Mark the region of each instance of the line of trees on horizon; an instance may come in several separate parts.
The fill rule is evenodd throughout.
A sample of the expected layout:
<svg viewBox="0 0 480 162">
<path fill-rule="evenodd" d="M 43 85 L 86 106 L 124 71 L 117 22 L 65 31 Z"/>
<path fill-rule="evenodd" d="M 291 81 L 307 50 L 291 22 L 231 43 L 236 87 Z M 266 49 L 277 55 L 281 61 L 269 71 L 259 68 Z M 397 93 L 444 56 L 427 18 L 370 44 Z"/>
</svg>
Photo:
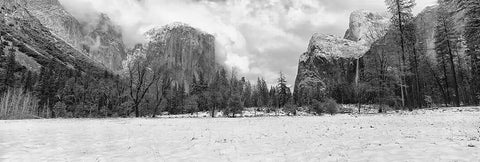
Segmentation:
<svg viewBox="0 0 480 162">
<path fill-rule="evenodd" d="M 33 115 L 40 117 L 126 117 L 133 116 L 138 117 L 149 116 L 154 117 L 163 113 L 174 114 L 194 113 L 209 111 L 213 118 L 217 112 L 222 112 L 227 116 L 235 117 L 236 114 L 241 114 L 245 107 L 258 107 L 257 111 L 278 112 L 280 108 L 287 106 L 294 109 L 291 90 L 287 85 L 286 79 L 283 73 L 279 74 L 278 84 L 269 88 L 264 78 L 258 78 L 257 83 L 252 84 L 243 77 L 239 79 L 235 71 L 229 72 L 223 68 L 219 69 L 212 78 L 207 78 L 202 73 L 194 77 L 192 85 L 179 84 L 174 78 L 173 74 L 162 60 L 157 60 L 143 56 L 137 56 L 126 66 L 124 78 L 106 71 L 102 76 L 97 76 L 80 71 L 63 67 L 52 62 L 46 66 L 42 66 L 38 73 L 30 71 L 15 61 L 17 51 L 14 45 L 1 41 L 0 49 L 8 48 L 9 52 L 5 54 L 3 50 L 0 50 L 0 57 L 6 59 L 5 74 L 0 83 L 0 94 L 4 94 L 4 100 L 15 101 L 8 99 L 8 94 L 15 94 L 19 91 L 36 97 L 28 98 L 38 104 Z"/>
</svg>

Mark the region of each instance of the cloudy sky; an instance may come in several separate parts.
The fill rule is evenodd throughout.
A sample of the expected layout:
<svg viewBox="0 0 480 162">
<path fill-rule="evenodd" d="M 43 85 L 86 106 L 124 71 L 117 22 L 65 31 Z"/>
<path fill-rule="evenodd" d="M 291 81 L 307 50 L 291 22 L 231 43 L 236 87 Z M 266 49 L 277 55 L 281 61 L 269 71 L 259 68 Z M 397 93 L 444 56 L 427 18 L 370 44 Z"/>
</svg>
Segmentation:
<svg viewBox="0 0 480 162">
<path fill-rule="evenodd" d="M 143 33 L 152 27 L 161 26 L 175 22 L 183 22 L 216 36 L 217 42 L 217 56 L 227 65 L 236 67 L 241 75 L 253 80 L 260 76 L 265 78 L 269 83 L 274 83 L 280 71 L 285 73 L 290 84 L 294 84 L 299 56 L 306 51 L 309 40 L 314 32 L 343 36 L 348 27 L 349 13 L 355 10 L 364 9 L 380 12 L 387 11 L 383 0 L 59 0 L 76 18 L 88 21 L 92 13 L 102 12 L 108 14 L 114 22 L 121 26 L 123 31 L 125 42 L 130 45 L 144 42 Z M 414 13 L 420 12 L 424 7 L 435 4 L 436 0 L 418 0 Z"/>
</svg>

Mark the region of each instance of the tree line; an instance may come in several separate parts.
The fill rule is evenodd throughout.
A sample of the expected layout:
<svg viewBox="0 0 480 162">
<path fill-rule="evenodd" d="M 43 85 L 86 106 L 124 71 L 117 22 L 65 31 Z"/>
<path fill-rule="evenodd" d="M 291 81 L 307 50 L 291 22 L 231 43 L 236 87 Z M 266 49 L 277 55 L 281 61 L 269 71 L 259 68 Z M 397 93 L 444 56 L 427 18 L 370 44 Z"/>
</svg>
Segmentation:
<svg viewBox="0 0 480 162">
<path fill-rule="evenodd" d="M 78 69 L 73 69 L 51 62 L 44 66 L 37 72 L 32 72 L 16 62 L 15 58 L 19 48 L 2 40 L 0 49 L 7 49 L 8 53 L 4 53 L 4 50 L 0 50 L 0 57 L 5 64 L 2 67 L 5 71 L 0 84 L 0 93 L 3 94 L 14 89 L 21 89 L 26 93 L 32 93 L 36 97 L 31 99 L 39 103 L 35 113 L 38 117 L 127 117 L 131 116 L 142 117 L 149 116 L 154 117 L 163 113 L 174 114 L 209 112 L 213 118 L 220 112 L 227 116 L 235 117 L 236 115 L 241 114 L 245 107 L 257 107 L 256 111 L 276 112 L 287 105 L 294 110 L 293 101 L 285 76 L 281 72 L 277 84 L 269 88 L 264 78 L 258 78 L 257 82 L 253 84 L 244 77 L 238 78 L 234 69 L 230 72 L 220 67 L 210 79 L 203 74 L 195 75 L 191 85 L 180 84 L 163 61 L 145 56 L 130 56 L 134 58 L 127 64 L 123 75 L 113 73 L 106 71 L 101 76 L 87 73 Z"/>
<path fill-rule="evenodd" d="M 480 100 L 480 89 L 478 80 L 480 75 L 479 64 L 479 48 L 478 43 L 480 39 L 479 31 L 480 27 L 479 15 L 480 7 L 480 2 L 475 0 L 458 1 L 440 0 L 435 10 L 434 43 L 434 49 L 429 49 L 424 34 L 429 27 L 423 17 L 415 18 L 411 12 L 415 4 L 415 0 L 387 0 L 385 1 L 392 16 L 391 20 L 392 26 L 385 35 L 378 40 L 363 60 L 365 68 L 359 84 L 354 86 L 364 96 L 358 98 L 358 103 L 375 103 L 410 109 L 433 106 L 449 106 L 478 105 Z M 465 31 L 458 30 L 458 21 L 454 15 L 465 12 Z M 428 52 L 434 50 L 434 55 Z"/>
</svg>

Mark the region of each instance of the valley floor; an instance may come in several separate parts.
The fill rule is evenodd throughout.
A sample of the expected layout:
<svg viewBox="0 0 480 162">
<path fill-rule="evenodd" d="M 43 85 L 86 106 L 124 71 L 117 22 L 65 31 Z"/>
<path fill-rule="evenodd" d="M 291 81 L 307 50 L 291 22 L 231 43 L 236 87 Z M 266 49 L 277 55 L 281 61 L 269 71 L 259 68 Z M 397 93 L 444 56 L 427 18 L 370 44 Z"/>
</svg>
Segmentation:
<svg viewBox="0 0 480 162">
<path fill-rule="evenodd" d="M 221 118 L 151 119 L 71 119 L 0 121 L 0 161 L 480 161 L 480 108 L 448 108 L 435 110 L 419 110 L 411 112 L 375 115 L 340 115 L 332 116 L 240 118 L 234 119 Z"/>
</svg>

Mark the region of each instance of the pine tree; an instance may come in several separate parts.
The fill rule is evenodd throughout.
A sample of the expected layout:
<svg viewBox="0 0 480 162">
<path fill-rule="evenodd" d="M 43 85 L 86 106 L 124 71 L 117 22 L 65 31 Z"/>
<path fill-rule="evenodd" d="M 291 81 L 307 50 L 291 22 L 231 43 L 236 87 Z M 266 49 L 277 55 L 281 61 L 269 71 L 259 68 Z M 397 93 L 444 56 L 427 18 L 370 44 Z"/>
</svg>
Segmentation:
<svg viewBox="0 0 480 162">
<path fill-rule="evenodd" d="M 22 78 L 24 78 L 24 82 L 22 83 L 24 83 L 23 87 L 25 91 L 25 92 L 29 92 L 33 91 L 33 87 L 35 83 L 35 79 L 33 75 L 35 75 L 30 71 L 28 71 L 24 74 L 26 75 Z"/>
<path fill-rule="evenodd" d="M 9 51 L 9 52 L 6 69 L 6 73 L 4 77 L 4 85 L 6 85 L 8 87 L 14 87 L 15 83 L 15 74 L 14 76 L 16 66 L 15 55 L 15 51 L 12 47 Z"/>
<path fill-rule="evenodd" d="M 401 53 L 401 63 L 400 67 L 402 82 L 401 81 L 402 104 L 404 108 L 406 104 L 405 99 L 407 95 L 408 97 L 408 92 L 406 86 L 406 73 L 407 75 L 406 66 L 406 42 L 405 38 L 406 32 L 405 27 L 413 18 L 412 10 L 415 5 L 415 0 L 385 0 L 386 3 L 391 14 L 393 15 L 392 20 L 393 25 L 395 26 L 399 33 Z"/>
<path fill-rule="evenodd" d="M 217 111 L 222 103 L 223 97 L 222 93 L 220 92 L 222 88 L 220 87 L 221 85 L 221 77 L 219 72 L 218 71 L 215 75 L 214 79 L 212 81 L 209 86 L 210 96 L 212 98 L 210 98 L 212 105 L 210 109 L 210 114 L 213 119 L 215 116 L 216 111 Z"/>
<path fill-rule="evenodd" d="M 455 92 L 455 96 L 454 100 L 455 106 L 460 106 L 460 98 L 458 84 L 457 79 L 457 75 L 455 66 L 453 53 L 454 49 L 454 43 L 452 43 L 452 39 L 456 39 L 453 27 L 454 27 L 453 21 L 450 19 L 451 15 L 445 8 L 446 5 L 444 0 L 439 0 L 440 6 L 438 10 L 436 31 L 435 35 L 436 39 L 436 52 L 441 58 L 440 64 L 441 62 L 444 72 L 444 78 L 448 89 L 448 77 L 446 69 L 447 60 L 449 62 L 452 74 L 453 80 L 453 87 Z"/>
<path fill-rule="evenodd" d="M 290 91 L 288 87 L 287 88 L 287 83 L 286 78 L 282 72 L 280 72 L 280 75 L 277 81 L 278 81 L 277 85 L 276 89 L 277 87 L 278 105 L 279 107 L 283 107 L 287 103 L 289 99 L 289 95 Z"/>
<path fill-rule="evenodd" d="M 269 94 L 269 105 L 275 112 L 277 115 L 277 111 L 279 107 L 279 102 L 277 90 L 273 85 L 270 89 Z"/>
<path fill-rule="evenodd" d="M 447 61 L 446 56 L 443 54 L 438 54 L 437 57 L 438 57 L 437 59 L 442 72 L 443 72 L 443 79 L 446 93 L 447 97 L 446 100 L 447 105 L 451 103 L 450 86 L 448 85 L 450 85 L 448 81 Z"/>
<path fill-rule="evenodd" d="M 238 114 L 242 114 L 243 108 L 243 106 L 240 93 L 238 92 L 234 92 L 230 98 L 228 102 L 228 110 L 226 114 L 232 113 L 232 117 L 235 117 L 237 113 Z"/>
<path fill-rule="evenodd" d="M 247 107 L 253 107 L 252 102 L 252 86 L 250 82 L 248 80 L 245 84 L 244 88 L 244 92 L 242 98 L 242 99 L 244 102 L 244 106 Z"/>
<path fill-rule="evenodd" d="M 185 101 L 185 109 L 186 109 L 188 113 L 192 114 L 197 113 L 197 117 L 198 117 L 198 113 L 199 109 L 198 104 L 199 97 L 198 99 L 197 95 L 192 95 L 188 97 L 187 98 Z"/>
<path fill-rule="evenodd" d="M 269 93 L 268 88 L 266 82 L 263 78 L 258 78 L 257 83 L 257 88 L 258 94 L 259 96 L 257 105 L 261 107 L 265 107 L 268 106 L 269 102 Z"/>
<path fill-rule="evenodd" d="M 419 61 L 418 48 L 419 50 L 417 39 L 417 32 L 418 28 L 414 21 L 412 21 L 406 25 L 406 31 L 408 31 L 405 38 L 406 38 L 409 49 L 410 55 L 409 60 L 410 64 L 410 71 L 413 73 L 410 79 L 410 91 L 412 92 L 411 99 L 413 106 L 416 108 L 422 107 L 423 103 L 422 96 L 423 96 L 422 91 L 421 77 L 421 73 L 419 69 Z"/>
<path fill-rule="evenodd" d="M 465 27 L 465 31 L 464 35 L 467 46 L 467 53 L 470 57 L 470 61 L 472 77 L 470 82 L 473 95 L 476 100 L 476 104 L 480 104 L 480 81 L 479 83 L 480 77 L 480 1 L 476 0 L 459 0 L 458 3 L 461 10 L 465 10 L 465 17 L 467 22 Z"/>
<path fill-rule="evenodd" d="M 54 114 L 52 106 L 55 104 L 54 99 L 56 92 L 55 85 L 52 83 L 55 83 L 55 78 L 54 67 L 52 63 L 49 63 L 46 68 L 44 65 L 41 69 L 40 75 L 39 86 L 37 91 L 39 94 L 39 100 L 40 98 L 39 104 L 43 109 L 44 110 L 50 110 L 50 111 L 52 118 Z M 39 111 L 39 115 L 42 110 L 40 108 Z"/>
</svg>

